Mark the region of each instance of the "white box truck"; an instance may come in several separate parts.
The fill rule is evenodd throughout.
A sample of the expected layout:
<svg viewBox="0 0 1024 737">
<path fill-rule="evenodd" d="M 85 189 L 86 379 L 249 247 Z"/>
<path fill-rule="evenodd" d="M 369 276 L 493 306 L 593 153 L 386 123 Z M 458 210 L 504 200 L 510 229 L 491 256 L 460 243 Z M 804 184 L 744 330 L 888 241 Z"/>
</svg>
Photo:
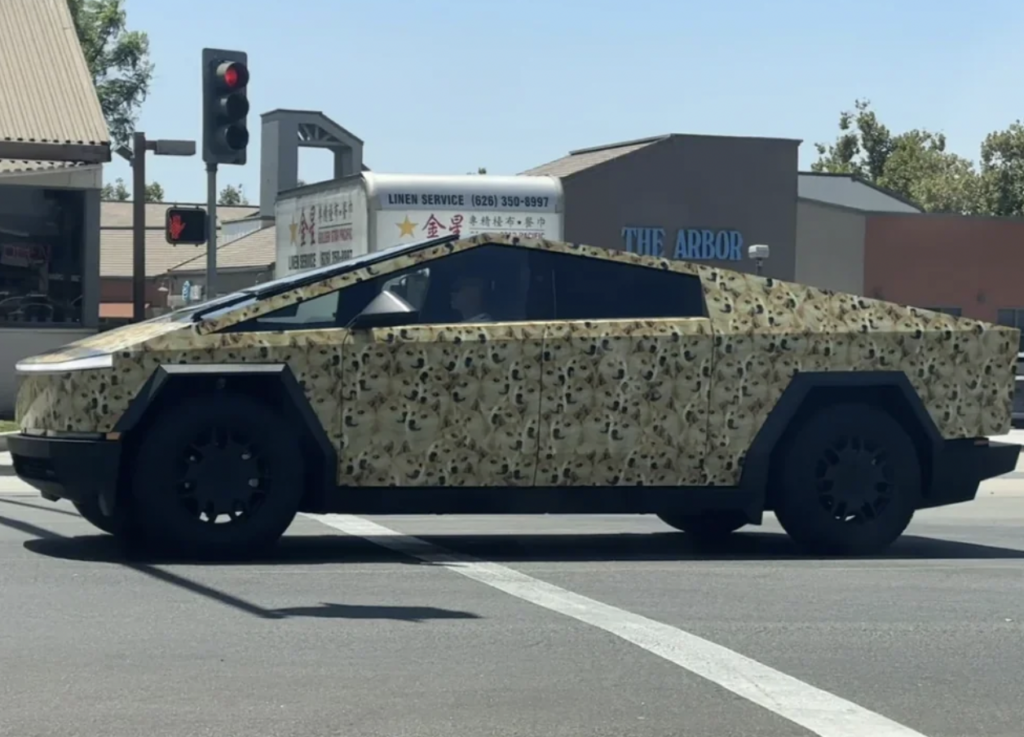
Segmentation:
<svg viewBox="0 0 1024 737">
<path fill-rule="evenodd" d="M 456 175 L 448 176 L 382 174 L 365 172 L 351 177 L 306 186 L 282 193 L 275 206 L 276 248 L 276 276 L 282 276 L 330 264 L 406 242 L 414 242 L 451 234 L 471 235 L 490 232 L 563 240 L 563 189 L 557 177 L 529 176 Z"/>
</svg>

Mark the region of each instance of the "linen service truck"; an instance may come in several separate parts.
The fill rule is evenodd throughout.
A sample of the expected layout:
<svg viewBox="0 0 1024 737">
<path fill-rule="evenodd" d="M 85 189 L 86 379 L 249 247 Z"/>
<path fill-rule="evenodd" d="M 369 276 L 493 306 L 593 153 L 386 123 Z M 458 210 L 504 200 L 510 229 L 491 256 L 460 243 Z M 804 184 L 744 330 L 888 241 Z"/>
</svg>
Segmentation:
<svg viewBox="0 0 1024 737">
<path fill-rule="evenodd" d="M 559 178 L 545 176 L 437 175 L 408 175 L 365 173 L 286 191 L 276 201 L 276 275 L 280 277 L 340 262 L 397 245 L 450 235 L 470 236 L 487 232 L 529 238 L 564 240 L 563 191 Z"/>
</svg>

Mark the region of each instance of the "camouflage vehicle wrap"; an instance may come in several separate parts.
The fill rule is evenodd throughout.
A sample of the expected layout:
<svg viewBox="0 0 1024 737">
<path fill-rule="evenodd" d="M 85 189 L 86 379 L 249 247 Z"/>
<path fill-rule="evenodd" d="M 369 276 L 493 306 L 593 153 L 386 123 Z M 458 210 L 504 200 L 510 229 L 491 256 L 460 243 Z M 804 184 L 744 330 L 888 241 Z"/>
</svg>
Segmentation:
<svg viewBox="0 0 1024 737">
<path fill-rule="evenodd" d="M 516 488 L 699 487 L 707 493 L 742 486 L 745 469 L 765 485 L 768 471 L 750 472 L 760 435 L 779 438 L 785 427 L 767 430 L 782 401 L 843 377 L 844 386 L 894 386 L 905 394 L 928 442 L 972 441 L 1009 431 L 1019 331 L 974 320 L 683 261 L 654 258 L 562 242 L 515 240 L 489 235 L 460 240 L 444 239 L 334 271 L 271 296 L 230 303 L 195 320 L 157 319 L 99 334 L 23 362 L 17 416 L 27 445 L 34 438 L 93 433 L 111 444 L 130 432 L 158 374 L 254 365 L 287 367 L 330 455 L 331 485 L 346 488 L 501 488 L 514 497 Z M 544 250 L 697 276 L 703 288 L 706 316 L 636 320 L 420 325 L 383 328 L 240 332 L 231 329 L 286 306 L 340 290 L 354 284 L 487 244 Z M 1018 448 L 1012 448 L 978 478 L 1012 470 Z"/>
</svg>

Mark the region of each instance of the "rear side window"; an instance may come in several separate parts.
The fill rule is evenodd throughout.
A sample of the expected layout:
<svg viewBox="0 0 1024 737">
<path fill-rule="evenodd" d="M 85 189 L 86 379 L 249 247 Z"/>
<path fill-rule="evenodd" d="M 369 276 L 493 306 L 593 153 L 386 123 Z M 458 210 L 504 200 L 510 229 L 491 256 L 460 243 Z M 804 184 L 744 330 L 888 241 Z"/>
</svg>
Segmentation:
<svg viewBox="0 0 1024 737">
<path fill-rule="evenodd" d="M 703 317 L 707 315 L 700 277 L 666 270 L 619 263 L 602 259 L 548 252 L 534 252 L 531 256 L 531 271 L 544 277 L 549 286 L 549 305 L 534 309 L 534 319 L 577 320 L 605 320 Z M 539 313 L 547 313 L 548 317 L 541 317 Z"/>
</svg>

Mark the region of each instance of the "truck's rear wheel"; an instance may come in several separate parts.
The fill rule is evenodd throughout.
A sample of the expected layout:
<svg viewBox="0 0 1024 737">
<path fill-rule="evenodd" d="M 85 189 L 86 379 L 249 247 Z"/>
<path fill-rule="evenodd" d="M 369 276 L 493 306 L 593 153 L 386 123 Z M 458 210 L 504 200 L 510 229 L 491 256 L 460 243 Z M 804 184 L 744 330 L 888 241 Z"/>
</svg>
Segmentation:
<svg viewBox="0 0 1024 737">
<path fill-rule="evenodd" d="M 871 554 L 883 551 L 902 534 L 910 522 L 920 499 L 922 484 L 920 463 L 914 443 L 899 423 L 885 410 L 868 404 L 844 403 L 826 406 L 806 420 L 783 449 L 774 504 L 778 521 L 795 542 L 815 552 L 846 554 Z"/>
<path fill-rule="evenodd" d="M 294 520 L 304 492 L 303 459 L 294 432 L 273 410 L 258 401 L 243 395 L 220 394 L 189 399 L 170 408 L 148 429 L 136 456 L 132 482 L 135 512 L 147 539 L 185 554 L 201 557 L 245 556 L 257 553 L 274 544 Z"/>
</svg>

